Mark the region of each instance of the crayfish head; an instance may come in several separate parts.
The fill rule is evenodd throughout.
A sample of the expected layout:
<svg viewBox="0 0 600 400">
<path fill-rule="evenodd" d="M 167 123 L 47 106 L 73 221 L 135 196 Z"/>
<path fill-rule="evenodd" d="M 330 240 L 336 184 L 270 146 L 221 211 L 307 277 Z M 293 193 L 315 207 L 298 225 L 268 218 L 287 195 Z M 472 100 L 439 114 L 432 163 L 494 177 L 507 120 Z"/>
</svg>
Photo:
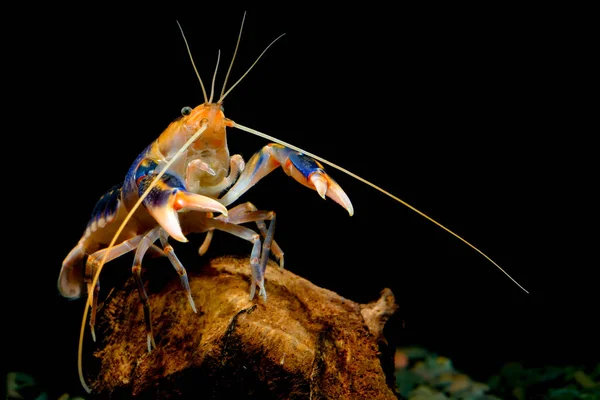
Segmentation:
<svg viewBox="0 0 600 400">
<path fill-rule="evenodd" d="M 158 143 L 161 153 L 168 158 L 171 153 L 179 148 L 206 124 L 206 129 L 191 147 L 197 150 L 208 149 L 218 149 L 226 146 L 226 136 L 225 127 L 233 125 L 232 121 L 226 118 L 220 104 L 214 103 L 204 103 L 194 108 L 188 107 L 183 107 L 181 111 L 182 116 L 171 123 L 158 139 Z"/>
<path fill-rule="evenodd" d="M 221 181 L 226 175 L 229 168 L 229 151 L 227 146 L 226 131 L 227 126 L 233 126 L 233 122 L 225 117 L 222 107 L 219 103 L 204 103 L 194 108 L 184 107 L 181 111 L 182 116 L 171 123 L 159 137 L 153 146 L 150 157 L 158 160 L 162 159 L 168 161 L 184 146 L 188 149 L 183 156 L 170 167 L 172 171 L 183 177 L 192 177 L 205 186 L 211 186 Z"/>
<path fill-rule="evenodd" d="M 196 141 L 190 147 L 191 151 L 201 152 L 227 150 L 226 133 L 226 126 L 230 126 L 230 120 L 226 119 L 221 105 L 217 103 L 206 103 L 189 110 L 189 115 L 183 115 L 182 122 L 182 127 L 186 134 L 186 140 L 205 126 L 206 128 Z M 226 163 L 228 160 L 221 160 Z"/>
<path fill-rule="evenodd" d="M 208 126 L 205 132 L 202 136 L 212 136 L 218 134 L 223 134 L 224 136 L 225 127 L 229 125 L 223 111 L 222 105 L 215 103 L 204 103 L 194 108 L 186 107 L 182 108 L 182 124 L 185 129 L 193 133 L 199 130 L 204 123 Z"/>
</svg>

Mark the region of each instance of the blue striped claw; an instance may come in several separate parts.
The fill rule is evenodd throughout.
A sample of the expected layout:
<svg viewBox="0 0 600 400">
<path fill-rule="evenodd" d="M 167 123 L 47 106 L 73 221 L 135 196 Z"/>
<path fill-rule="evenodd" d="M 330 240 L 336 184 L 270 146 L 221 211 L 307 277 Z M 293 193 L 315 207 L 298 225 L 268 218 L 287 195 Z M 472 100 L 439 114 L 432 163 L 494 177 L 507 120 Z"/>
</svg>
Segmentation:
<svg viewBox="0 0 600 400">
<path fill-rule="evenodd" d="M 267 145 L 251 157 L 242 173 L 236 182 L 220 200 L 221 203 L 227 205 L 231 204 L 250 188 L 276 168 L 281 167 L 285 173 L 303 185 L 315 190 L 322 198 L 329 197 L 346 209 L 351 217 L 354 211 L 351 201 L 341 188 L 327 173 L 319 162 L 304 154 L 279 144 L 272 143 Z"/>
<path fill-rule="evenodd" d="M 281 146 L 281 149 L 274 147 L 274 151 L 284 153 L 280 155 L 287 155 L 287 160 L 282 165 L 285 172 L 296 180 L 304 185 L 313 189 L 323 198 L 327 196 L 339 204 L 347 210 L 351 217 L 353 214 L 353 207 L 351 201 L 339 185 L 325 171 L 323 166 L 317 161 L 308 156 L 290 149 Z"/>
<path fill-rule="evenodd" d="M 178 211 L 183 210 L 192 210 L 204 212 L 218 212 L 227 215 L 227 208 L 218 201 L 208 197 L 186 191 L 183 182 L 174 175 L 164 174 L 156 185 L 149 193 L 142 203 L 150 214 L 171 237 L 181 242 L 188 242 L 181 229 L 178 215 Z M 138 192 L 140 196 L 142 195 L 155 177 L 155 174 L 148 174 L 138 184 Z"/>
</svg>

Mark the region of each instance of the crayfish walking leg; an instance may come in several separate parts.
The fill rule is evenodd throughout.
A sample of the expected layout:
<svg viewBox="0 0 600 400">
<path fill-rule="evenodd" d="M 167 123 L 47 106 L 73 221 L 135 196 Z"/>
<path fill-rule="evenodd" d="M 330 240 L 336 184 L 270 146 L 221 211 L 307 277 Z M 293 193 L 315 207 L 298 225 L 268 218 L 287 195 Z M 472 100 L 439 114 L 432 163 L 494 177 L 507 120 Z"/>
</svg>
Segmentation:
<svg viewBox="0 0 600 400">
<path fill-rule="evenodd" d="M 254 299 L 257 285 L 259 289 L 259 294 L 265 301 L 267 297 L 264 285 L 264 273 L 272 245 L 273 241 L 275 225 L 275 213 L 271 211 L 250 211 L 235 213 L 234 218 L 229 217 L 225 218 L 218 217 L 210 219 L 194 218 L 186 218 L 182 220 L 182 224 L 187 232 L 194 232 L 198 233 L 215 230 L 213 229 L 224 231 L 253 243 L 250 260 L 252 275 L 252 280 L 250 290 L 250 299 Z M 251 229 L 237 224 L 248 222 L 260 222 L 261 221 L 270 220 L 269 227 L 264 234 L 265 240 L 261 242 L 261 235 Z M 283 254 L 277 246 L 279 254 Z M 241 207 L 239 211 L 244 210 Z"/>
<path fill-rule="evenodd" d="M 98 296 L 100 288 L 100 279 L 97 279 L 97 283 L 92 290 L 91 286 L 95 275 L 101 260 L 108 249 L 101 249 L 88 256 L 85 266 L 85 274 L 84 281 L 88 287 L 88 293 L 92 293 L 92 300 L 89 323 L 93 340 L 96 341 L 95 331 L 94 327 L 96 318 Z M 143 237 L 144 236 L 138 235 L 118 245 L 113 247 L 107 257 L 106 262 L 111 261 L 137 248 Z"/>
<path fill-rule="evenodd" d="M 228 216 L 220 215 L 214 219 L 216 219 L 236 224 L 240 224 L 250 222 L 255 222 L 262 236 L 266 239 L 268 231 L 264 220 L 271 219 L 272 214 L 272 223 L 274 223 L 275 212 L 260 211 L 250 202 L 246 202 L 228 210 Z M 271 240 L 271 245 L 270 252 L 279 263 L 280 267 L 283 268 L 284 264 L 284 253 L 275 240 Z M 199 252 L 202 256 L 206 251 L 208 246 L 204 244 L 202 248 Z"/>
<path fill-rule="evenodd" d="M 141 266 L 142 260 L 147 251 L 154 248 L 153 243 L 160 238 L 164 251 L 166 255 L 179 275 L 191 307 L 194 312 L 197 312 L 195 304 L 192 297 L 186 270 L 177 257 L 172 247 L 168 242 L 168 234 L 160 227 L 156 227 L 147 233 L 140 242 L 136 251 L 132 268 L 132 272 L 137 285 L 139 296 L 143 306 L 144 318 L 147 336 L 147 343 L 149 352 L 156 347 L 153 334 L 151 314 L 148 295 L 145 290 L 143 282 L 141 278 Z"/>
<path fill-rule="evenodd" d="M 146 327 L 148 350 L 149 352 L 156 347 L 152 331 L 152 327 L 149 302 L 147 294 L 144 288 L 144 285 L 141 279 L 141 263 L 144 256 L 149 247 L 159 238 L 161 227 L 156 227 L 147 233 L 143 238 L 137 248 L 134 258 L 132 269 L 133 274 L 137 285 L 139 296 L 143 306 L 144 318 Z"/>
<path fill-rule="evenodd" d="M 168 242 L 168 238 L 169 236 L 165 230 L 161 230 L 160 237 L 161 244 L 167 256 L 172 264 L 179 275 L 183 287 L 186 292 L 189 303 L 195 313 L 197 312 L 195 304 L 192 296 L 188 278 L 187 273 L 185 268 L 176 255 L 174 251 L 172 246 Z"/>
</svg>

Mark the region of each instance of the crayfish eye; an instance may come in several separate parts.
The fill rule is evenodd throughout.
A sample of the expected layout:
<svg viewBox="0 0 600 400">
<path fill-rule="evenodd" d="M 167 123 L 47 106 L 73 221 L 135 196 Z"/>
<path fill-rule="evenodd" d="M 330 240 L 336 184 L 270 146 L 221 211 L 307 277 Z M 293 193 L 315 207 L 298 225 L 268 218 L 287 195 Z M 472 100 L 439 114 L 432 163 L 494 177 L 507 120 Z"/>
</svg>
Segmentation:
<svg viewBox="0 0 600 400">
<path fill-rule="evenodd" d="M 192 108 L 188 106 L 181 108 L 181 112 L 182 116 L 187 116 L 191 114 L 192 112 Z"/>
<path fill-rule="evenodd" d="M 222 105 L 221 104 L 220 109 L 223 113 L 224 111 L 224 106 Z"/>
</svg>

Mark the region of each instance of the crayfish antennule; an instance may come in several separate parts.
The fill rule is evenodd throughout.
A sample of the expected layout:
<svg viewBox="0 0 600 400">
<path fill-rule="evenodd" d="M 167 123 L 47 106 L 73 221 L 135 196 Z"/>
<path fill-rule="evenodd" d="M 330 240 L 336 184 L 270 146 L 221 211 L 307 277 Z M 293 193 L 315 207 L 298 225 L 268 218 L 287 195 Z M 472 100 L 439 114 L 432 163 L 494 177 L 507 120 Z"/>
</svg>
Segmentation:
<svg viewBox="0 0 600 400">
<path fill-rule="evenodd" d="M 191 52 L 190 48 L 182 28 L 179 22 L 180 21 L 176 21 L 178 25 L 185 43 L 188 54 L 194 70 L 199 80 L 202 90 L 204 97 L 205 103 L 208 103 L 208 99 L 205 88 L 199 73 L 195 65 Z"/>
<path fill-rule="evenodd" d="M 211 85 L 211 90 L 210 97 L 208 101 L 210 103 L 212 103 L 214 92 L 215 81 L 216 79 L 218 68 L 219 63 L 220 59 L 220 50 L 218 50 L 218 54 L 217 61 Z"/>
<path fill-rule="evenodd" d="M 221 104 L 225 98 L 243 79 L 250 71 L 256 64 L 271 46 L 282 37 L 286 34 L 284 33 L 283 33 L 269 44 L 258 57 L 254 62 L 242 76 L 242 77 L 237 80 L 231 87 L 228 91 L 224 93 L 218 101 L 217 103 Z"/>
<path fill-rule="evenodd" d="M 241 39 L 242 32 L 246 15 L 246 11 L 244 13 L 236 45 L 233 56 L 227 72 L 219 99 L 219 104 L 223 100 L 226 87 L 226 84 L 228 79 L 237 54 L 238 49 Z"/>
</svg>

